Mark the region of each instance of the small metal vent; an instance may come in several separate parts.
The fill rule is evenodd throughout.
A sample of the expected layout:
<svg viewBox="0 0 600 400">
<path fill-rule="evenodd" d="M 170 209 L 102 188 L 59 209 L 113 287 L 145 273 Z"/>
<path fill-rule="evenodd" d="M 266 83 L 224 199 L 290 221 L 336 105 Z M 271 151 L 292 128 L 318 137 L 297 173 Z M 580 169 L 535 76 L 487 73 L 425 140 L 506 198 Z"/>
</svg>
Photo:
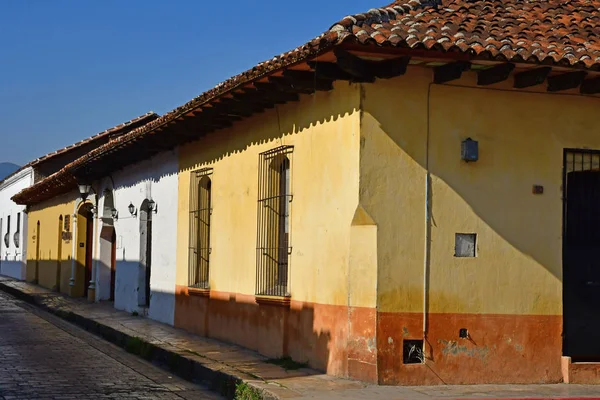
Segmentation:
<svg viewBox="0 0 600 400">
<path fill-rule="evenodd" d="M 403 364 L 421 364 L 425 362 L 424 352 L 423 350 L 424 340 L 403 340 Z"/>
<path fill-rule="evenodd" d="M 455 238 L 455 257 L 476 257 L 476 234 L 456 233 Z"/>
</svg>

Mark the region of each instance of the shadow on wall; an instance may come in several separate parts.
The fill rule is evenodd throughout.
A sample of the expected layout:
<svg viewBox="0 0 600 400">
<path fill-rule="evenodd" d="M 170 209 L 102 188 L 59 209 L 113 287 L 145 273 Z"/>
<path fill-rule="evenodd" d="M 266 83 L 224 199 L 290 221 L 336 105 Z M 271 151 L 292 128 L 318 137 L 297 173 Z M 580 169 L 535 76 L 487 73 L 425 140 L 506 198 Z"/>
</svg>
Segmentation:
<svg viewBox="0 0 600 400">
<path fill-rule="evenodd" d="M 26 270 L 26 280 L 29 282 L 35 282 L 37 276 L 37 284 L 43 287 L 51 290 L 58 291 L 65 294 L 69 294 L 69 281 L 71 276 L 72 262 L 69 255 L 68 260 L 61 260 L 63 261 L 43 259 L 38 261 L 34 260 L 28 260 Z M 79 266 L 75 267 L 83 269 L 83 266 Z"/>
<path fill-rule="evenodd" d="M 4 259 L 0 261 L 0 275 L 9 276 L 18 279 L 23 279 L 26 265 L 27 264 L 23 261 L 18 260 L 14 261 Z"/>
<path fill-rule="evenodd" d="M 121 310 L 129 312 L 136 312 L 140 314 L 147 313 L 150 318 L 173 326 L 175 307 L 175 296 L 174 292 L 153 289 L 153 286 L 160 286 L 162 282 L 156 282 L 151 273 L 149 308 L 145 302 L 145 296 L 140 296 L 139 293 L 146 290 L 145 286 L 139 284 L 146 284 L 146 268 L 138 261 L 117 260 L 116 265 L 114 303 L 115 308 Z M 102 263 L 98 263 L 99 268 L 110 268 Z"/>
<path fill-rule="evenodd" d="M 600 141 L 589 132 L 597 132 L 589 116 L 598 105 L 598 99 L 534 94 L 433 85 L 427 102 L 427 87 L 431 78 L 427 75 L 427 83 L 420 87 L 407 80 L 367 86 L 363 131 L 365 138 L 361 152 L 370 158 L 365 172 L 361 163 L 361 176 L 367 191 L 365 208 L 378 226 L 378 353 L 380 384 L 439 384 L 558 382 L 561 378 L 560 368 L 562 320 L 562 177 L 563 149 L 567 147 L 600 147 Z M 423 339 L 423 307 L 427 313 L 426 368 L 418 369 L 403 365 L 396 345 L 406 339 Z M 453 257 L 455 233 L 477 233 L 477 259 Z M 425 231 L 425 174 L 427 165 L 431 174 L 429 206 L 431 211 L 428 275 L 423 283 Z M 461 142 L 468 137 L 479 141 L 479 161 L 470 163 L 461 160 Z M 461 328 L 467 328 L 473 341 L 457 337 Z M 545 186 L 543 195 L 532 195 L 533 184 Z M 384 100 L 394 99 L 394 107 L 380 106 Z M 428 287 L 427 302 L 423 304 L 423 287 Z"/>
<path fill-rule="evenodd" d="M 209 297 L 189 293 L 187 288 L 182 287 L 177 289 L 177 300 L 175 320 L 175 326 L 199 335 L 237 344 L 260 353 L 268 358 L 277 359 L 288 357 L 299 363 L 306 364 L 313 368 L 330 373 L 347 370 L 347 324 L 348 312 L 345 306 L 328 306 L 295 302 L 288 307 L 270 304 L 257 304 L 253 296 L 236 294 L 216 293 L 212 292 Z M 319 326 L 335 326 L 335 331 L 331 332 Z M 338 343 L 338 347 L 332 348 L 334 343 Z M 340 324 L 332 324 L 337 320 Z"/>
<path fill-rule="evenodd" d="M 273 142 L 285 136 L 301 134 L 306 129 L 327 123 L 334 122 L 345 116 L 350 115 L 358 111 L 359 102 L 357 86 L 344 82 L 336 82 L 335 86 L 340 88 L 348 95 L 345 99 L 337 91 L 327 92 L 318 92 L 313 95 L 301 95 L 299 102 L 278 106 L 274 109 L 269 109 L 246 120 L 241 121 L 230 128 L 221 129 L 216 132 L 205 134 L 199 134 L 197 140 L 202 140 L 202 151 L 197 153 L 193 160 L 188 160 L 180 157 L 180 172 L 192 169 L 197 166 L 218 161 L 242 152 L 255 145 Z M 280 144 L 273 144 L 274 148 Z M 346 101 L 338 101 L 342 98 Z"/>
</svg>

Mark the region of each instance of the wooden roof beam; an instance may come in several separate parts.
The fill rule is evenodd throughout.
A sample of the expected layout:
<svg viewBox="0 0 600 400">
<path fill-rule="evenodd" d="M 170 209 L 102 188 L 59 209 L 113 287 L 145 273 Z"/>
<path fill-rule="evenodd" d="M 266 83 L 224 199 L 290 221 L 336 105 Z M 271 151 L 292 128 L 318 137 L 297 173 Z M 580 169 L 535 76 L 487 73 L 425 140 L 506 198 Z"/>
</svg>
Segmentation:
<svg viewBox="0 0 600 400">
<path fill-rule="evenodd" d="M 405 74 L 410 60 L 410 56 L 405 56 L 401 57 L 387 60 L 377 61 L 371 61 L 370 63 L 374 69 L 377 78 L 388 79 L 395 77 L 400 76 Z"/>
<path fill-rule="evenodd" d="M 316 88 L 311 85 L 302 84 L 298 83 L 293 83 L 288 79 L 284 77 L 269 77 L 268 79 L 270 83 L 274 84 L 277 89 L 284 92 L 288 93 L 307 94 L 311 94 L 315 92 Z"/>
<path fill-rule="evenodd" d="M 336 80 L 355 81 L 355 77 L 340 68 L 336 63 L 330 62 L 319 62 L 309 61 L 308 64 L 311 69 L 314 70 L 318 78 Z"/>
<path fill-rule="evenodd" d="M 595 94 L 600 93 L 600 77 L 590 79 L 586 80 L 585 79 L 581 85 L 580 89 L 580 93 L 585 94 Z"/>
<path fill-rule="evenodd" d="M 360 80 L 363 82 L 374 82 L 376 78 L 375 74 L 372 68 L 369 68 L 369 62 L 338 47 L 334 48 L 334 53 L 337 59 L 337 64 L 343 71 Z"/>
<path fill-rule="evenodd" d="M 525 88 L 541 84 L 545 81 L 552 68 L 550 67 L 542 67 L 540 68 L 535 68 L 518 73 L 515 74 L 514 79 L 514 88 Z"/>
<path fill-rule="evenodd" d="M 278 90 L 277 86 L 270 83 L 262 82 L 254 82 L 253 84 L 257 91 L 260 96 L 268 99 L 278 104 L 283 104 L 292 101 L 298 101 L 300 96 L 296 93 L 288 93 Z"/>
<path fill-rule="evenodd" d="M 456 80 L 461 78 L 462 73 L 470 69 L 471 63 L 459 61 L 435 67 L 433 73 L 434 71 L 434 76 L 433 80 L 435 84 L 441 84 Z"/>
<path fill-rule="evenodd" d="M 571 89 L 579 87 L 583 83 L 584 79 L 587 74 L 585 71 L 574 71 L 554 76 L 548 77 L 548 84 L 547 91 L 553 92 Z"/>
<path fill-rule="evenodd" d="M 478 71 L 477 76 L 477 85 L 488 85 L 498 83 L 508 79 L 508 78 L 515 67 L 515 65 L 511 63 L 507 63 L 503 64 L 499 64 L 492 67 L 491 68 Z"/>
</svg>

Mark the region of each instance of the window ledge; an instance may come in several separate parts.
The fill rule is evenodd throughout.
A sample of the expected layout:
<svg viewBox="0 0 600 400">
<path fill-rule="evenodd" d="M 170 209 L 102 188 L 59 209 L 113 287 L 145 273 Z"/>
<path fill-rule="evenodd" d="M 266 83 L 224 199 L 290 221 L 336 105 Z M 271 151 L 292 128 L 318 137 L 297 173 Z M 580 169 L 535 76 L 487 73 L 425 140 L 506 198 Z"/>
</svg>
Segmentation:
<svg viewBox="0 0 600 400">
<path fill-rule="evenodd" d="M 188 287 L 188 293 L 190 296 L 209 297 L 210 295 L 210 289 L 204 289 L 198 288 Z"/>
<path fill-rule="evenodd" d="M 263 305 L 270 305 L 284 307 L 290 307 L 291 299 L 289 296 L 285 297 L 281 296 L 274 296 L 256 295 L 255 298 L 256 303 Z"/>
</svg>

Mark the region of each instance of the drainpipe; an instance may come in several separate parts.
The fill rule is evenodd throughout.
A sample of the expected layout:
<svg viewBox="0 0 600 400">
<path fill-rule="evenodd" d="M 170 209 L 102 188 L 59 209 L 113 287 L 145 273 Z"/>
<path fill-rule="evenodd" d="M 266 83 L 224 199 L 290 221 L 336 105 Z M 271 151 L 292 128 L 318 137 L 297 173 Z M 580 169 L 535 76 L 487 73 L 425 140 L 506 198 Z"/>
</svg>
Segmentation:
<svg viewBox="0 0 600 400">
<path fill-rule="evenodd" d="M 428 308 L 429 275 L 430 265 L 431 241 L 431 206 L 430 202 L 431 194 L 431 177 L 429 167 L 429 152 L 430 130 L 430 102 L 432 82 L 428 85 L 426 109 L 426 137 L 425 160 L 425 167 L 426 173 L 425 178 L 425 234 L 424 253 L 423 276 L 423 329 L 424 347 L 426 341 L 428 330 L 427 318 Z"/>
</svg>

